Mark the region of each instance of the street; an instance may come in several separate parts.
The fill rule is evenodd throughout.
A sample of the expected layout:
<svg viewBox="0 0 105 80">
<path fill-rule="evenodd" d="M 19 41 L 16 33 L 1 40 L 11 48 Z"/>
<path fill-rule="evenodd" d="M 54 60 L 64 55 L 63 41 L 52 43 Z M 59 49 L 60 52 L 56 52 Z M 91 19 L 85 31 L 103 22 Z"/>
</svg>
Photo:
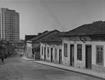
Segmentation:
<svg viewBox="0 0 105 80">
<path fill-rule="evenodd" d="M 3 65 L 0 60 L 0 64 L 0 80 L 102 80 L 104 79 L 96 78 L 91 76 L 85 75 L 78 73 L 73 72 L 60 69 L 52 67 L 45 65 L 39 64 L 31 61 L 27 61 L 18 56 L 13 57 L 9 58 L 6 59 L 4 64 Z"/>
</svg>

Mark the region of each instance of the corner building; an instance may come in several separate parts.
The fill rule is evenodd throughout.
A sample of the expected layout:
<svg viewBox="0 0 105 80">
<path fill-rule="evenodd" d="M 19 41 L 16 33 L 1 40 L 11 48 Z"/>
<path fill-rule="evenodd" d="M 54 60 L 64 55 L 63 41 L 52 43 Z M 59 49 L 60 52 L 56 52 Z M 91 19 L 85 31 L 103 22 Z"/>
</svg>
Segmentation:
<svg viewBox="0 0 105 80">
<path fill-rule="evenodd" d="M 0 40 L 14 41 L 18 41 L 19 39 L 19 12 L 18 14 L 15 10 L 11 10 L 7 8 L 0 8 Z"/>
</svg>

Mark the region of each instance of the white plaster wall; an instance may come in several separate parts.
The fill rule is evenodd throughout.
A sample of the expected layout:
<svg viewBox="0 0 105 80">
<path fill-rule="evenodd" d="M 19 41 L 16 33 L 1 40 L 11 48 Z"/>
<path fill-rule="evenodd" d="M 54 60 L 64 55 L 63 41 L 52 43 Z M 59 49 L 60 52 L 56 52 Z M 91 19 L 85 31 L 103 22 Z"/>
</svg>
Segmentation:
<svg viewBox="0 0 105 80">
<path fill-rule="evenodd" d="M 70 65 L 70 44 L 74 44 L 74 67 L 83 67 L 81 68 L 85 67 L 85 44 L 83 42 L 79 41 L 73 41 L 65 40 L 64 38 L 62 45 L 63 43 L 62 49 L 63 63 L 63 64 L 68 65 Z M 82 60 L 80 61 L 81 60 L 77 60 L 77 44 L 82 44 Z M 67 43 L 68 45 L 68 52 L 67 50 L 68 53 L 68 57 L 64 57 L 64 43 Z"/>
<path fill-rule="evenodd" d="M 30 43 L 26 43 L 26 57 L 32 58 L 32 44 Z"/>
<path fill-rule="evenodd" d="M 74 53 L 74 66 L 76 67 L 85 68 L 85 53 L 86 55 L 85 51 L 86 53 L 85 48 L 86 45 L 91 45 L 92 47 L 92 64 L 97 65 L 96 62 L 96 45 L 103 45 L 104 47 L 104 54 L 103 52 L 104 56 L 103 54 L 104 60 L 104 68 L 105 66 L 105 42 L 103 41 L 87 41 L 84 43 L 80 41 L 70 41 L 66 39 L 63 39 L 62 44 L 62 56 L 63 64 L 65 65 L 69 65 L 70 63 L 70 44 L 74 44 L 74 50 L 75 48 Z M 77 60 L 77 44 L 82 44 L 82 61 Z M 68 52 L 67 50 L 68 54 L 68 57 L 64 57 L 64 43 L 67 43 L 68 45 Z"/>
<path fill-rule="evenodd" d="M 53 45 L 53 59 L 55 63 L 57 63 L 58 53 L 58 47 L 55 45 Z M 57 58 L 55 58 L 55 49 L 57 49 Z"/>
<path fill-rule="evenodd" d="M 85 43 L 84 43 L 80 41 L 76 41 L 75 44 L 75 54 L 74 52 L 75 56 L 74 55 L 75 59 L 75 63 L 74 61 L 75 67 L 81 68 L 84 68 L 85 66 Z M 77 44 L 82 44 L 82 60 L 77 60 Z"/>
<path fill-rule="evenodd" d="M 59 63 L 59 50 L 62 49 L 62 45 L 56 45 L 57 53 L 57 63 Z"/>
<path fill-rule="evenodd" d="M 94 64 L 95 66 L 96 62 L 96 46 L 93 42 L 92 47 L 92 64 Z"/>
<path fill-rule="evenodd" d="M 60 62 L 59 61 L 59 49 L 62 49 L 62 46 L 60 45 L 55 45 L 51 44 L 53 45 L 45 44 L 41 44 L 41 48 L 43 46 L 44 47 L 46 47 L 46 59 L 47 61 L 51 61 L 51 48 L 53 48 L 53 61 L 56 63 Z M 55 49 L 57 49 L 57 59 L 55 59 Z M 41 57 L 41 59 L 44 59 L 44 55 L 41 54 L 43 52 L 41 51 L 40 50 L 41 53 L 40 52 Z M 49 58 L 48 56 L 47 49 L 49 46 Z M 41 50 L 42 50 L 43 49 L 41 49 Z"/>
<path fill-rule="evenodd" d="M 40 42 L 40 59 L 42 59 L 42 46 Z"/>
<path fill-rule="evenodd" d="M 104 62 L 103 66 L 105 67 L 105 42 L 101 41 L 96 41 L 98 42 L 95 41 L 93 42 L 92 43 L 93 47 L 92 48 L 92 64 L 97 65 L 96 62 L 96 45 L 100 45 L 103 46 L 103 56 Z M 98 64 L 98 66 L 99 66 L 99 65 Z"/>
<path fill-rule="evenodd" d="M 50 53 L 50 45 L 46 44 L 46 60 L 49 61 L 51 60 Z M 48 47 L 49 49 L 49 57 L 48 54 Z"/>
<path fill-rule="evenodd" d="M 45 45 L 42 43 L 40 43 L 40 59 L 44 60 L 44 49 Z M 43 48 L 43 56 L 42 53 L 42 46 Z"/>
<path fill-rule="evenodd" d="M 63 40 L 62 47 L 62 56 L 63 64 L 69 66 L 70 64 L 70 55 L 69 52 L 70 54 L 69 50 L 70 52 L 69 47 L 70 49 L 69 45 L 70 45 L 69 41 L 65 40 Z M 64 43 L 68 44 L 67 45 L 67 51 L 68 49 L 67 54 L 69 56 L 65 57 L 64 57 Z"/>
<path fill-rule="evenodd" d="M 74 44 L 74 67 L 76 67 L 77 59 L 77 44 Z"/>
</svg>

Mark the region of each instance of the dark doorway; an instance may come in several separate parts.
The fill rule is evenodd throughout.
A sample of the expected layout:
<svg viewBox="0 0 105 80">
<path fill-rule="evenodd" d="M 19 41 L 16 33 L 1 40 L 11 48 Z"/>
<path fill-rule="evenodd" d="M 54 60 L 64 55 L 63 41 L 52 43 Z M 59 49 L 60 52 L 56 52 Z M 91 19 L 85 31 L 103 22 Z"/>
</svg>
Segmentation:
<svg viewBox="0 0 105 80">
<path fill-rule="evenodd" d="M 91 69 L 91 61 L 92 63 L 91 59 L 92 61 L 91 56 L 92 58 L 91 54 L 92 52 L 91 45 L 86 45 L 86 58 L 85 56 L 86 62 L 86 67 L 87 69 Z"/>
<path fill-rule="evenodd" d="M 70 66 L 74 66 L 74 45 L 72 43 L 70 46 Z"/>
<path fill-rule="evenodd" d="M 59 64 L 63 63 L 62 62 L 62 51 L 63 50 L 59 49 Z"/>
<path fill-rule="evenodd" d="M 51 48 L 51 62 L 53 62 L 53 48 Z"/>
<path fill-rule="evenodd" d="M 44 47 L 44 60 L 46 60 L 46 47 Z"/>
</svg>

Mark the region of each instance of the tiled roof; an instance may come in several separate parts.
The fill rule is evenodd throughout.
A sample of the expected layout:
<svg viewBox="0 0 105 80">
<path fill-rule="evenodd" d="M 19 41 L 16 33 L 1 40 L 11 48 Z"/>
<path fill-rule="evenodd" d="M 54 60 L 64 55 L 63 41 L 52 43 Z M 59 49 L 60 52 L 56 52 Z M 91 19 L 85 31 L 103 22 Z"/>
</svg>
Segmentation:
<svg viewBox="0 0 105 80">
<path fill-rule="evenodd" d="M 94 22 L 90 24 L 86 24 L 78 27 L 63 34 L 61 35 L 66 36 L 79 36 L 92 35 L 105 35 L 105 22 L 103 21 L 96 21 L 98 22 Z"/>
<path fill-rule="evenodd" d="M 60 32 L 57 30 L 52 30 L 54 31 L 50 31 L 43 33 L 40 35 L 32 39 L 33 42 L 40 42 L 46 40 L 48 40 L 49 35 L 50 37 L 54 34 Z"/>
<path fill-rule="evenodd" d="M 51 34 L 47 36 L 42 39 L 42 42 L 61 42 L 61 38 L 59 37 L 59 33 L 61 32 L 58 32 Z"/>
<path fill-rule="evenodd" d="M 25 35 L 25 41 L 30 40 L 34 37 L 36 37 L 36 35 Z"/>
</svg>

